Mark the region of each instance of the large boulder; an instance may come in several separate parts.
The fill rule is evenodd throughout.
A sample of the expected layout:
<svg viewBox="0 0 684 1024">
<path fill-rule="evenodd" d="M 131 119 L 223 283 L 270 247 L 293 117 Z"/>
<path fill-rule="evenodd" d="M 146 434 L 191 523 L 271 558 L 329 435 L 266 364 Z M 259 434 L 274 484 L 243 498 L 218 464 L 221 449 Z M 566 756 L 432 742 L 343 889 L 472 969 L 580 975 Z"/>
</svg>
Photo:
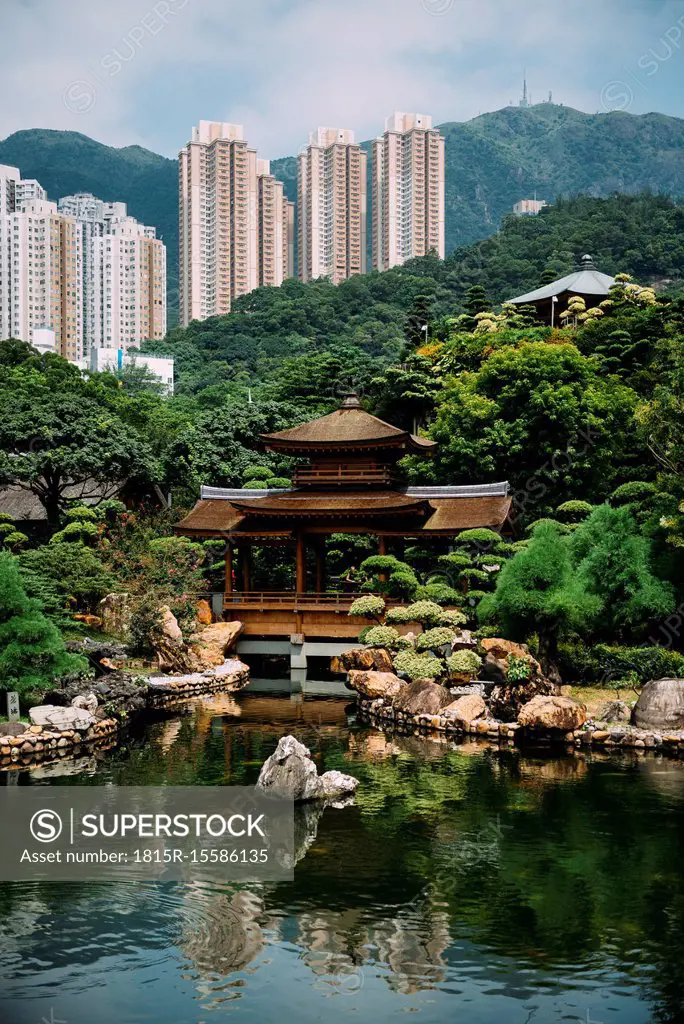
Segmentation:
<svg viewBox="0 0 684 1024">
<path fill-rule="evenodd" d="M 0 722 L 0 736 L 4 736 L 13 737 L 22 735 L 27 731 L 28 727 L 25 722 Z"/>
<path fill-rule="evenodd" d="M 537 696 L 522 707 L 518 716 L 518 721 L 520 725 L 531 729 L 560 730 L 567 733 L 579 728 L 587 721 L 587 710 L 583 704 L 569 697 L 552 695 L 550 696 Z"/>
<path fill-rule="evenodd" d="M 292 799 L 296 802 L 322 799 L 326 800 L 333 799 L 353 793 L 358 784 L 358 780 L 337 771 L 328 772 L 319 777 L 316 766 L 310 756 L 310 751 L 291 734 L 280 739 L 275 752 L 264 762 L 255 788 L 274 796 Z"/>
<path fill-rule="evenodd" d="M 442 709 L 452 703 L 452 696 L 446 688 L 429 680 L 416 680 L 403 687 L 398 693 L 394 700 L 394 706 L 400 710 L 413 715 L 421 714 L 436 715 L 440 713 Z"/>
<path fill-rule="evenodd" d="M 479 674 L 481 678 L 497 683 L 505 683 L 507 680 L 508 656 L 525 659 L 530 666 L 530 680 L 543 680 L 544 676 L 540 664 L 529 652 L 526 646 L 501 638 L 485 638 L 480 641 L 480 646 L 484 654 L 484 661 Z"/>
<path fill-rule="evenodd" d="M 515 722 L 521 709 L 536 697 L 553 695 L 555 690 L 554 685 L 543 679 L 529 679 L 518 683 L 502 683 L 492 689 L 489 700 L 490 711 L 495 718 L 503 722 Z"/>
<path fill-rule="evenodd" d="M 242 622 L 234 620 L 232 621 L 221 621 L 206 626 L 202 629 L 195 632 L 190 638 L 190 649 L 197 661 L 199 669 L 221 665 L 234 645 L 243 628 Z"/>
<path fill-rule="evenodd" d="M 62 707 L 51 705 L 44 705 L 31 708 L 29 714 L 31 724 L 62 732 L 69 731 L 85 732 L 95 724 L 96 718 L 86 709 L 74 707 Z"/>
<path fill-rule="evenodd" d="M 370 699 L 393 697 L 400 692 L 404 683 L 392 672 L 376 671 L 349 670 L 349 685 L 359 694 Z"/>
<path fill-rule="evenodd" d="M 684 729 L 684 678 L 662 678 L 645 683 L 632 713 L 632 723 L 639 728 L 663 731 Z"/>
<path fill-rule="evenodd" d="M 151 640 L 157 655 L 160 670 L 182 673 L 191 672 L 197 668 L 197 660 L 189 651 L 183 637 L 179 624 L 168 606 L 163 606 L 158 609 L 157 621 L 151 635 Z"/>
<path fill-rule="evenodd" d="M 481 696 L 474 694 L 462 696 L 448 705 L 442 710 L 441 714 L 446 717 L 453 719 L 456 723 L 464 727 L 468 726 L 475 720 L 483 716 L 486 709 L 485 703 Z"/>
<path fill-rule="evenodd" d="M 196 618 L 199 625 L 204 626 L 212 624 L 213 620 L 212 610 L 208 601 L 204 599 L 200 599 L 197 603 L 196 610 Z"/>
<path fill-rule="evenodd" d="M 123 636 L 128 633 L 132 619 L 132 613 L 130 595 L 126 593 L 112 593 L 107 595 L 99 602 L 98 609 L 102 630 L 106 633 L 118 636 Z"/>
<path fill-rule="evenodd" d="M 600 722 L 613 723 L 626 723 L 630 721 L 632 713 L 632 708 L 624 701 L 618 699 L 605 701 L 598 705 L 592 715 L 592 718 Z"/>
<path fill-rule="evenodd" d="M 393 667 L 390 652 L 383 648 L 355 648 L 331 659 L 331 670 L 335 673 L 342 674 L 353 671 L 362 671 L 393 672 Z"/>
</svg>

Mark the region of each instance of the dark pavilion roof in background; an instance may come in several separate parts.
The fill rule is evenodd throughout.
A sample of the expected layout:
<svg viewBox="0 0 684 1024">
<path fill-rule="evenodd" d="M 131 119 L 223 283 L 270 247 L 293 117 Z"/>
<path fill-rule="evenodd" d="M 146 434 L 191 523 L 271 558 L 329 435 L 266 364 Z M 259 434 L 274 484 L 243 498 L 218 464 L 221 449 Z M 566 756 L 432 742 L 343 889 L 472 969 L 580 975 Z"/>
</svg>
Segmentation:
<svg viewBox="0 0 684 1024">
<path fill-rule="evenodd" d="M 591 256 L 585 255 L 582 259 L 582 267 L 570 274 L 530 292 L 508 300 L 511 304 L 532 304 L 546 300 L 551 300 L 554 296 L 571 295 L 577 295 L 597 298 L 601 300 L 607 297 L 610 289 L 615 282 L 614 278 L 601 272 L 595 267 Z"/>
<path fill-rule="evenodd" d="M 436 447 L 436 443 L 393 426 L 368 413 L 363 409 L 357 396 L 351 395 L 344 399 L 340 408 L 331 413 L 300 425 L 279 432 L 261 435 L 261 439 L 268 450 L 279 451 L 296 451 L 304 453 L 314 451 L 349 451 L 383 447 L 401 448 L 407 451 L 424 453 Z"/>
</svg>

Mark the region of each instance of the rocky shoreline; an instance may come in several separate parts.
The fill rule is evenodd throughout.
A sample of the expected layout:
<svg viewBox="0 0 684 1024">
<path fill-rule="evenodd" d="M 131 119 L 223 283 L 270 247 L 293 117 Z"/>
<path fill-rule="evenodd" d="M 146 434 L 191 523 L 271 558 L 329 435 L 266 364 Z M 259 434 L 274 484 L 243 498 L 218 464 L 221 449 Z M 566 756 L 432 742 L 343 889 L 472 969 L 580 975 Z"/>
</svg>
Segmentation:
<svg viewBox="0 0 684 1024">
<path fill-rule="evenodd" d="M 412 714 L 388 707 L 382 699 L 371 700 L 359 698 L 357 704 L 357 714 L 375 727 L 404 734 L 434 732 L 445 733 L 451 736 L 474 737 L 509 745 L 526 743 L 544 746 L 561 744 L 572 749 L 599 748 L 605 750 L 628 748 L 643 752 L 649 751 L 684 757 L 684 730 L 661 733 L 639 729 L 630 725 L 618 726 L 589 720 L 579 729 L 566 732 L 557 729 L 529 728 L 516 723 L 506 723 L 487 718 L 464 723 L 449 715 Z"/>
<path fill-rule="evenodd" d="M 485 639 L 476 645 L 469 636 L 456 635 L 454 646 L 467 642 L 477 651 L 481 675 L 455 686 L 452 680 L 412 679 L 401 672 L 401 662 L 387 649 L 366 647 L 349 651 L 333 662 L 333 670 L 346 673 L 348 686 L 356 692 L 358 715 L 380 729 L 402 733 L 427 732 L 485 739 L 498 744 L 563 745 L 572 749 L 632 749 L 643 752 L 650 751 L 678 757 L 684 756 L 684 679 L 660 679 L 647 682 L 633 706 L 619 700 L 606 701 L 592 716 L 582 702 L 569 696 L 569 689 L 545 679 L 540 666 L 525 647 L 499 638 Z M 529 666 L 520 673 L 520 664 Z"/>
<path fill-rule="evenodd" d="M 173 665 L 189 665 L 193 670 L 143 678 L 117 668 L 109 656 L 91 659 L 92 663 L 101 665 L 105 671 L 100 678 L 84 682 L 80 680 L 46 694 L 47 703 L 29 709 L 30 723 L 0 723 L 0 771 L 19 768 L 28 768 L 69 757 L 75 758 L 115 746 L 126 729 L 156 714 L 173 711 L 196 698 L 241 690 L 249 681 L 249 667 L 228 653 L 242 627 L 239 622 L 210 624 L 193 637 L 194 644 L 189 651 L 181 636 L 166 623 L 173 642 L 166 647 L 174 652 Z"/>
</svg>

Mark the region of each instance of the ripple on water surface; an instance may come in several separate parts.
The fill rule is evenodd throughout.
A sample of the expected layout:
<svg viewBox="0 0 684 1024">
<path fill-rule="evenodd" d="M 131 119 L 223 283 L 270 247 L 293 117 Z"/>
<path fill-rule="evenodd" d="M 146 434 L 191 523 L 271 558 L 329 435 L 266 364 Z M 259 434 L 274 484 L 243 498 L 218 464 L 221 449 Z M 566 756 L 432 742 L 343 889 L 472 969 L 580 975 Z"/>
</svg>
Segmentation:
<svg viewBox="0 0 684 1024">
<path fill-rule="evenodd" d="M 160 723 L 137 741 L 84 767 L 86 774 L 51 780 L 77 784 L 250 784 L 284 732 L 292 732 L 310 747 L 321 771 L 336 767 L 361 779 L 356 806 L 325 811 L 315 823 L 316 837 L 290 882 L 243 886 L 200 883 L 82 885 L 37 883 L 0 885 L 0 1019 L 5 1024 L 40 1024 L 42 1018 L 74 1024 L 201 1024 L 238 1010 L 246 1020 L 292 1022 L 357 1020 L 389 1021 L 401 1012 L 416 1012 L 424 1022 L 541 1022 L 574 1020 L 628 1024 L 676 1020 L 684 981 L 684 773 L 681 766 L 656 759 L 535 756 L 432 738 L 388 736 L 357 725 L 346 701 L 253 697 L 246 693 L 236 701 L 197 704 L 188 715 Z"/>
</svg>

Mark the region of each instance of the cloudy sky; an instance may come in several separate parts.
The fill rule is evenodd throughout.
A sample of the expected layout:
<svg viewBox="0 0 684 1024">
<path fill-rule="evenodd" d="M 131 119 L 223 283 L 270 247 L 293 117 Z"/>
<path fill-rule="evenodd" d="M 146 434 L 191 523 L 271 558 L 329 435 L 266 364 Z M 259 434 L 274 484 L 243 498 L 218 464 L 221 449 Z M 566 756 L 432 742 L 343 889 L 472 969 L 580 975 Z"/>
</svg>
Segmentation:
<svg viewBox="0 0 684 1024">
<path fill-rule="evenodd" d="M 74 129 L 114 146 L 137 144 L 174 156 L 199 118 L 243 122 L 248 140 L 269 158 L 296 153 L 317 124 L 353 128 L 361 140 L 379 133 L 386 115 L 396 109 L 431 113 L 437 122 L 467 119 L 519 99 L 524 68 L 534 102 L 553 92 L 554 100 L 591 112 L 624 108 L 639 113 L 656 110 L 684 118 L 684 0 L 58 0 L 2 0 L 0 7 L 0 138 L 22 128 Z"/>
</svg>

